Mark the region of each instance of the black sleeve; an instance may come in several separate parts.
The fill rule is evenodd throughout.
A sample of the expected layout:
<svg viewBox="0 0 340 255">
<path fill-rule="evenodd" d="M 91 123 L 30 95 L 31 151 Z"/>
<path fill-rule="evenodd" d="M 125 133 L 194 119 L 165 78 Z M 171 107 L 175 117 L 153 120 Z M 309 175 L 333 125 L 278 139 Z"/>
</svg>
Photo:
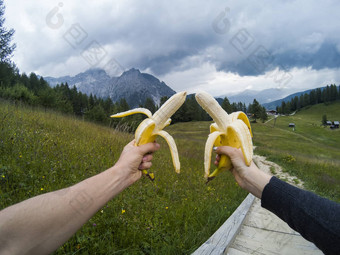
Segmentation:
<svg viewBox="0 0 340 255">
<path fill-rule="evenodd" d="M 340 254 L 340 204 L 315 195 L 314 193 L 297 188 L 280 180 L 273 176 L 270 181 L 263 190 L 261 204 L 262 206 L 275 214 L 283 220 L 293 229 L 301 234 L 306 239 L 312 242 L 321 250 L 326 254 Z"/>
</svg>

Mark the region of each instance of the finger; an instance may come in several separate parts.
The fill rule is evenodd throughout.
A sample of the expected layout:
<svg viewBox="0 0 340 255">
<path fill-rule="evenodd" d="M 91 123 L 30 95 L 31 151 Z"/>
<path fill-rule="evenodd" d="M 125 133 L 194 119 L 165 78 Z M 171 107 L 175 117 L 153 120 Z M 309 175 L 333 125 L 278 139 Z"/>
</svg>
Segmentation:
<svg viewBox="0 0 340 255">
<path fill-rule="evenodd" d="M 229 156 L 231 158 L 233 158 L 242 157 L 243 155 L 241 150 L 233 147 L 227 146 L 221 146 L 217 148 L 216 153 L 219 154 L 223 154 Z"/>
<path fill-rule="evenodd" d="M 153 156 L 150 154 L 148 154 L 144 156 L 142 160 L 142 162 L 147 162 L 152 160 Z"/>
<path fill-rule="evenodd" d="M 151 168 L 152 164 L 152 162 L 144 162 L 140 164 L 138 169 L 141 170 L 145 170 Z"/>
<path fill-rule="evenodd" d="M 216 165 L 218 165 L 220 160 L 220 155 L 216 155 L 216 157 L 214 163 Z"/>
<path fill-rule="evenodd" d="M 152 153 L 156 151 L 160 148 L 160 145 L 157 143 L 146 143 L 148 144 L 141 145 L 140 144 L 139 149 L 142 155 L 149 154 L 147 153 Z"/>
</svg>

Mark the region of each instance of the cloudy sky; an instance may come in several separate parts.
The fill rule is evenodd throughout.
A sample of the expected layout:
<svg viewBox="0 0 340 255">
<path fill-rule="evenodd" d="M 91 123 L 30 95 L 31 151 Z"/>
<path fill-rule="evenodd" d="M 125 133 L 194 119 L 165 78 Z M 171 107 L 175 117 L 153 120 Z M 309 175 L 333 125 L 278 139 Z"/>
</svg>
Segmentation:
<svg viewBox="0 0 340 255">
<path fill-rule="evenodd" d="M 18 46 L 13 58 L 21 72 L 35 72 L 40 75 L 57 77 L 65 75 L 74 75 L 90 68 L 99 67 L 103 68 L 111 75 L 116 75 L 133 67 L 152 74 L 165 82 L 176 91 L 186 90 L 191 93 L 200 90 L 205 90 L 216 96 L 235 93 L 246 89 L 259 90 L 270 88 L 281 89 L 284 94 L 335 83 L 340 84 L 340 21 L 338 17 L 340 10 L 340 1 L 330 0 L 318 1 L 314 0 L 304 1 L 283 0 L 273 1 L 266 0 L 258 1 L 195 0 L 191 1 L 121 0 L 74 0 L 70 1 L 38 0 L 5 0 L 6 10 L 6 26 L 16 30 L 14 40 Z"/>
</svg>

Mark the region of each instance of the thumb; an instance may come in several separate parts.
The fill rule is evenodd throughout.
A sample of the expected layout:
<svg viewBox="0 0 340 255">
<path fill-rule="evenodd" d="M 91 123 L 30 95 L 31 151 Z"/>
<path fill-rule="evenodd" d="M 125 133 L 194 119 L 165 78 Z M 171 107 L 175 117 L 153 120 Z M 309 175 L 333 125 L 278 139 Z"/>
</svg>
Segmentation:
<svg viewBox="0 0 340 255">
<path fill-rule="evenodd" d="M 143 155 L 150 153 L 152 153 L 156 151 L 160 148 L 160 145 L 158 143 L 152 142 L 154 143 L 149 143 L 138 146 L 141 153 Z"/>
</svg>

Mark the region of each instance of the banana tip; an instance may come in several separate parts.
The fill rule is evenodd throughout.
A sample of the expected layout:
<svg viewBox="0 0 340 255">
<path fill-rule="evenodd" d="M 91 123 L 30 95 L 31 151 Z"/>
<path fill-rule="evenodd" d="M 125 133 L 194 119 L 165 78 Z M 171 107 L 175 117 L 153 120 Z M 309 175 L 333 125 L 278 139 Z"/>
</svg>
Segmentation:
<svg viewBox="0 0 340 255">
<path fill-rule="evenodd" d="M 215 176 L 211 177 L 208 177 L 206 180 L 206 184 L 205 182 L 206 186 L 209 182 L 215 178 Z"/>
</svg>

